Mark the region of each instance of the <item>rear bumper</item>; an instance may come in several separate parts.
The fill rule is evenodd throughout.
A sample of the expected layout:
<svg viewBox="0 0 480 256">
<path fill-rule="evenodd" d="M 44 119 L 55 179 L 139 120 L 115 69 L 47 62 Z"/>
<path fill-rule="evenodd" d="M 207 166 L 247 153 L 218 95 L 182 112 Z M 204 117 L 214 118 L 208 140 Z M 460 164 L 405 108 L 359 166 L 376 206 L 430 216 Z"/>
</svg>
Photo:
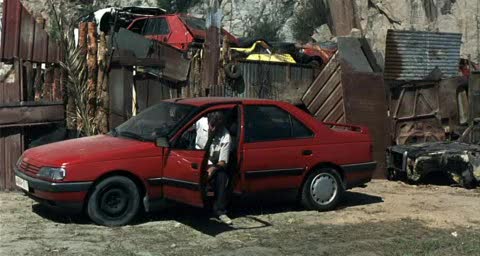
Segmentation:
<svg viewBox="0 0 480 256">
<path fill-rule="evenodd" d="M 340 167 L 344 170 L 345 174 L 346 187 L 347 189 L 355 187 L 360 186 L 370 181 L 371 181 L 373 174 L 377 166 L 377 162 L 367 162 L 363 163 L 343 165 Z"/>
<path fill-rule="evenodd" d="M 28 183 L 28 191 L 22 190 L 31 198 L 38 202 L 49 206 L 67 209 L 73 211 L 82 211 L 84 201 L 89 190 L 93 183 L 94 182 L 71 182 L 59 183 L 46 181 L 29 176 L 21 172 L 17 169 L 15 169 L 15 175 L 27 181 Z"/>
</svg>

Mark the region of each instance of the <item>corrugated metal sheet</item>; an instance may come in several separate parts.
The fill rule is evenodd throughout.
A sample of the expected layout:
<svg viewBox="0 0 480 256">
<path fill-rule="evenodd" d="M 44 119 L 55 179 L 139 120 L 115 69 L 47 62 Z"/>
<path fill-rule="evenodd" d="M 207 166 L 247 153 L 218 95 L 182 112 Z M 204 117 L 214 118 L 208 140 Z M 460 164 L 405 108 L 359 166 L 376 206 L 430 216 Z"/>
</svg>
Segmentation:
<svg viewBox="0 0 480 256">
<path fill-rule="evenodd" d="M 290 87 L 299 87 L 306 86 L 312 82 L 314 78 L 315 72 L 311 67 L 305 66 L 280 63 L 256 62 L 240 62 L 240 66 L 242 71 L 242 78 L 226 87 L 224 91 L 224 96 L 251 98 L 283 99 L 286 90 Z"/>
<path fill-rule="evenodd" d="M 399 31 L 389 30 L 387 34 L 385 61 L 385 73 L 384 75 L 386 80 L 402 80 L 406 81 L 423 80 L 437 67 L 443 72 L 443 78 L 458 76 L 460 53 L 462 34 L 452 33 L 427 32 L 419 31 Z"/>
<path fill-rule="evenodd" d="M 0 47 L 0 60 L 11 64 L 14 58 L 20 58 L 26 61 L 32 61 L 46 63 L 56 63 L 62 58 L 61 48 L 57 42 L 49 37 L 44 29 L 44 22 L 38 23 L 28 12 L 18 0 L 3 0 L 3 6 L 2 29 L 2 41 Z"/>
</svg>

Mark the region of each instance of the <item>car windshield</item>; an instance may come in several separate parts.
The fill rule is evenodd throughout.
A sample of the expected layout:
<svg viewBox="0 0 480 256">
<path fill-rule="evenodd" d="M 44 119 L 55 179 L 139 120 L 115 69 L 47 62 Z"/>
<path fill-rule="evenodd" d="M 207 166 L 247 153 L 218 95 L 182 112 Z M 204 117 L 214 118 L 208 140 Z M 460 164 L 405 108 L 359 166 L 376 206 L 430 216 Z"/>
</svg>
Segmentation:
<svg viewBox="0 0 480 256">
<path fill-rule="evenodd" d="M 152 141 L 159 137 L 168 137 L 182 122 L 182 121 L 197 108 L 194 106 L 169 102 L 162 102 L 146 109 L 137 115 L 131 118 L 111 131 L 110 135 L 117 136 L 126 137 L 143 141 Z"/>
</svg>

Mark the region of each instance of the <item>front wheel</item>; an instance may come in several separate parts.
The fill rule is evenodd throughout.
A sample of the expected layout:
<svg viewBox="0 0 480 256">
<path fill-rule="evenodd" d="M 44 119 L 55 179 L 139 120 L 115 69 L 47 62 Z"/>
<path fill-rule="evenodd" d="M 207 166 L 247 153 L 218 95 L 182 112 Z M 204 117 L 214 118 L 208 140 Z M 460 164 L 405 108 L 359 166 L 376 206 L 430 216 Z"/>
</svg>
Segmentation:
<svg viewBox="0 0 480 256">
<path fill-rule="evenodd" d="M 309 175 L 306 181 L 303 186 L 302 190 L 302 194 L 301 201 L 303 206 L 308 209 L 313 210 L 325 211 L 332 210 L 336 207 L 339 202 L 344 190 L 340 177 L 338 173 L 335 169 L 329 168 L 323 168 L 314 171 Z"/>
<path fill-rule="evenodd" d="M 103 180 L 97 184 L 88 200 L 87 212 L 92 221 L 98 224 L 108 226 L 120 226 L 128 224 L 136 215 L 140 206 L 140 195 L 136 184 L 129 178 L 121 176 L 113 176 Z"/>
</svg>

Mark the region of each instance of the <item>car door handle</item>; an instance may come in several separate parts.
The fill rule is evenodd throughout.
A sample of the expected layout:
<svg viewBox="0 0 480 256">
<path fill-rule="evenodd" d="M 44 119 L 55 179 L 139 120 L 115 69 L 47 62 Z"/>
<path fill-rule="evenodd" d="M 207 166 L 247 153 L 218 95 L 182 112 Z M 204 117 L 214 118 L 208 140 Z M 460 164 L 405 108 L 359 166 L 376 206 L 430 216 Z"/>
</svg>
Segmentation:
<svg viewBox="0 0 480 256">
<path fill-rule="evenodd" d="M 302 153 L 302 155 L 308 156 L 313 154 L 312 150 L 303 150 Z"/>
<path fill-rule="evenodd" d="M 199 166 L 198 163 L 191 163 L 192 170 L 193 169 L 198 169 Z"/>
</svg>

